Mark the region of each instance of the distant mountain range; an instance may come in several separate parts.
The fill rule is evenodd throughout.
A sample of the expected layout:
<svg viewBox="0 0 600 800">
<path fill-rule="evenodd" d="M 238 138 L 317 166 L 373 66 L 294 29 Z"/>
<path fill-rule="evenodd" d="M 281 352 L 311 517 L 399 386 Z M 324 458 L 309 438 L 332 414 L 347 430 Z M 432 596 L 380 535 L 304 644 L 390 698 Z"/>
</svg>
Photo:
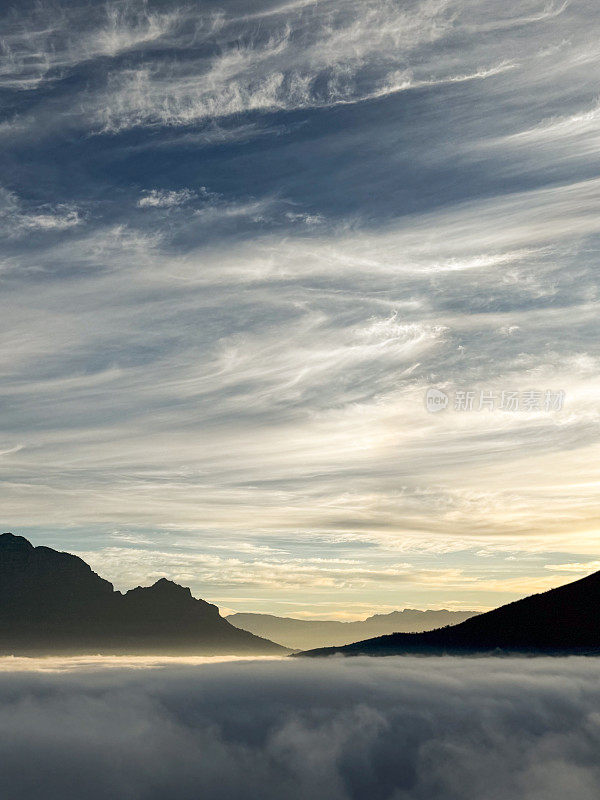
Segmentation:
<svg viewBox="0 0 600 800">
<path fill-rule="evenodd" d="M 328 647 L 303 652 L 301 656 L 325 656 L 334 654 L 379 656 L 409 654 L 437 655 L 446 654 L 501 654 L 600 655 L 600 571 L 587 577 L 561 587 L 514 602 L 489 612 L 481 614 L 457 625 L 421 633 L 396 633 L 369 639 L 340 647 Z"/>
<path fill-rule="evenodd" d="M 35 547 L 25 538 L 6 533 L 0 536 L 0 655 L 90 654 L 241 655 L 281 655 L 289 652 L 286 648 L 234 626 L 220 616 L 217 606 L 192 597 L 190 590 L 163 578 L 152 586 L 135 588 L 123 594 L 114 590 L 113 585 L 99 577 L 81 558 L 46 547 Z"/>
<path fill-rule="evenodd" d="M 426 631 L 446 625 L 454 625 L 474 616 L 477 612 L 469 611 L 425 610 L 405 609 L 387 614 L 373 615 L 362 621 L 350 622 L 314 620 L 303 620 L 266 614 L 244 613 L 236 613 L 228 616 L 227 620 L 237 627 L 277 642 L 290 648 L 304 650 L 327 646 L 340 646 L 363 639 L 396 632 L 415 632 Z"/>
</svg>

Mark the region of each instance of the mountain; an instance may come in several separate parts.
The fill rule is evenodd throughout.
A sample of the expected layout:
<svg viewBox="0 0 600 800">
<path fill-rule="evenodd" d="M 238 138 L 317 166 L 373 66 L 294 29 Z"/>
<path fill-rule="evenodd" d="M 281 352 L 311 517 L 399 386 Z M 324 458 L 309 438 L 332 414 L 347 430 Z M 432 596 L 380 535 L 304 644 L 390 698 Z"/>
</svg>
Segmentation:
<svg viewBox="0 0 600 800">
<path fill-rule="evenodd" d="M 339 653 L 345 655 L 450 654 L 514 653 L 519 654 L 583 655 L 600 654 L 600 571 L 587 577 L 561 587 L 517 601 L 472 618 L 457 625 L 422 633 L 397 633 L 361 641 L 342 647 L 330 647 L 304 652 L 299 655 L 322 656 Z"/>
<path fill-rule="evenodd" d="M 339 646 L 367 638 L 395 632 L 417 632 L 430 630 L 445 625 L 459 623 L 475 615 L 475 611 L 426 610 L 405 609 L 387 614 L 373 615 L 362 621 L 352 622 L 312 620 L 303 620 L 266 614 L 240 613 L 230 615 L 226 618 L 230 623 L 239 628 L 278 642 L 290 648 L 305 650 L 330 645 Z"/>
<path fill-rule="evenodd" d="M 138 587 L 123 594 L 114 590 L 113 585 L 100 577 L 79 557 L 41 546 L 36 548 L 25 538 L 6 533 L 0 536 L 0 654 L 26 655 L 99 653 L 104 654 L 127 654 L 210 655 L 216 654 L 259 655 L 286 654 L 286 648 L 235 627 L 221 617 L 216 606 L 193 597 L 189 589 L 162 578 L 150 587 Z"/>
</svg>

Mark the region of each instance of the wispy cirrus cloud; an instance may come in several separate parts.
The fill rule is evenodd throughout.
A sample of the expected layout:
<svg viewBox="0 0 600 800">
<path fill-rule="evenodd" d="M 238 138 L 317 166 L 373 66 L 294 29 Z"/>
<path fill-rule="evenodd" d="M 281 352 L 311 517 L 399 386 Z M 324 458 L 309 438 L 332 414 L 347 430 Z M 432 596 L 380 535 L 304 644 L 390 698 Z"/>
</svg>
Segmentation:
<svg viewBox="0 0 600 800">
<path fill-rule="evenodd" d="M 182 189 L 174 191 L 163 191 L 154 189 L 145 193 L 137 202 L 138 207 L 143 208 L 168 208 L 182 205 L 196 198 L 196 193 L 188 189 Z"/>
<path fill-rule="evenodd" d="M 69 204 L 46 204 L 25 210 L 21 201 L 16 194 L 0 187 L 0 225 L 3 229 L 4 234 L 9 238 L 19 237 L 35 231 L 61 231 L 78 226 L 83 220 L 82 215 L 78 209 Z"/>
<path fill-rule="evenodd" d="M 164 38 L 175 29 L 180 17 L 179 12 L 156 13 L 150 12 L 147 3 L 128 0 L 124 2 L 110 2 L 98 7 L 61 3 L 24 7 L 23 14 L 8 12 L 0 44 L 0 86 L 8 89 L 32 91 L 44 83 L 62 79 L 74 68 L 98 58 L 114 58 L 133 49 L 149 45 Z"/>
<path fill-rule="evenodd" d="M 164 565 L 215 600 L 266 611 L 304 602 L 307 585 L 322 614 L 405 604 L 488 607 L 566 575 L 552 566 L 597 561 L 598 418 L 597 268 L 600 177 L 593 155 L 597 124 L 595 18 L 591 4 L 444 2 L 345 2 L 260 4 L 252 9 L 172 3 L 87 5 L 24 6 L 8 16 L 0 72 L 4 95 L 2 227 L 7 245 L 0 264 L 2 415 L 0 458 L 5 525 L 83 553 L 135 584 Z M 563 391 L 564 407 L 556 409 L 427 412 L 423 397 L 431 385 L 447 392 Z M 109 559 L 106 535 L 115 529 L 129 534 L 122 557 Z M 239 545 L 282 551 L 289 570 L 272 555 L 251 553 Z"/>
</svg>

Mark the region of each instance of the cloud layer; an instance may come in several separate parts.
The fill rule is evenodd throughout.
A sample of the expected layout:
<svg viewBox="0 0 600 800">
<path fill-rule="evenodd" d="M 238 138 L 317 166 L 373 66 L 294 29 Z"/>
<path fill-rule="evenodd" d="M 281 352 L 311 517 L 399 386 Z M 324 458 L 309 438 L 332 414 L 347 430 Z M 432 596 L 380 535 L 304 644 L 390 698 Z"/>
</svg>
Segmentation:
<svg viewBox="0 0 600 800">
<path fill-rule="evenodd" d="M 266 800 L 279 798 L 345 800 L 368 797 L 378 800 L 558 800 L 566 796 L 594 800 L 600 787 L 597 753 L 600 742 L 599 693 L 595 663 L 590 660 L 355 659 L 305 663 L 273 661 L 171 666 L 150 670 L 105 670 L 94 664 L 83 670 L 59 673 L 0 673 L 0 745 L 2 794 L 15 800 L 30 800 L 42 791 L 46 800 L 59 800 L 84 795 L 92 800 L 114 797 L 148 800 L 159 797 Z"/>
</svg>

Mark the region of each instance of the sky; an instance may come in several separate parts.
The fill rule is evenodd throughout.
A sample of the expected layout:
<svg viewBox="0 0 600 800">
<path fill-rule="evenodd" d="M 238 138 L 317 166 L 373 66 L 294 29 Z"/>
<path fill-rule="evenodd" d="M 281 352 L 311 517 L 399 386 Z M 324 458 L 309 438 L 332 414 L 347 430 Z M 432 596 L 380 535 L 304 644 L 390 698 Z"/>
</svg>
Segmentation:
<svg viewBox="0 0 600 800">
<path fill-rule="evenodd" d="M 300 617 L 355 619 L 404 607 L 484 609 L 576 579 L 600 568 L 598 497 L 600 470 L 598 254 L 600 243 L 600 103 L 598 91 L 600 20 L 592 0 L 322 0 L 242 1 L 0 2 L 0 497 L 3 529 L 81 556 L 120 590 L 168 576 L 227 611 L 260 611 Z"/>
</svg>

